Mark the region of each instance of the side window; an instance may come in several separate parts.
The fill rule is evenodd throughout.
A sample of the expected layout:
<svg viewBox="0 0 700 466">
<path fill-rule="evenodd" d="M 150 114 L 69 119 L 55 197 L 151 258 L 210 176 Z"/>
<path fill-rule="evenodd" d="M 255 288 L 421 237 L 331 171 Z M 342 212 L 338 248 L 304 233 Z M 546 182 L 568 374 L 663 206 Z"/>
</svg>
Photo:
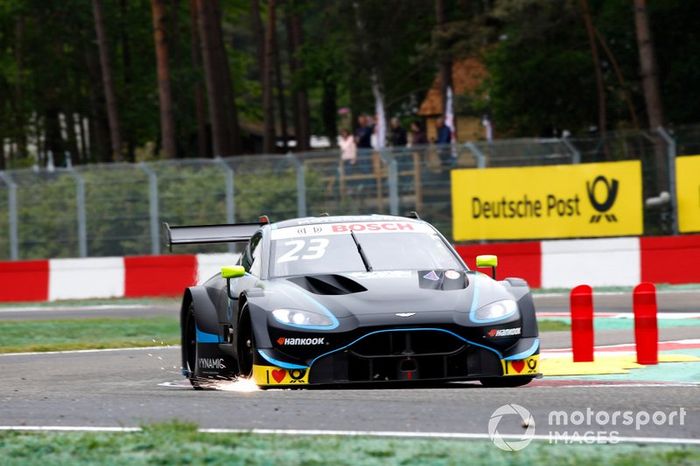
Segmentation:
<svg viewBox="0 0 700 466">
<path fill-rule="evenodd" d="M 262 262 L 261 255 L 261 250 L 260 246 L 262 237 L 262 233 L 256 233 L 251 239 L 242 256 L 241 265 L 250 273 L 257 276 L 261 275 L 261 266 Z"/>
</svg>

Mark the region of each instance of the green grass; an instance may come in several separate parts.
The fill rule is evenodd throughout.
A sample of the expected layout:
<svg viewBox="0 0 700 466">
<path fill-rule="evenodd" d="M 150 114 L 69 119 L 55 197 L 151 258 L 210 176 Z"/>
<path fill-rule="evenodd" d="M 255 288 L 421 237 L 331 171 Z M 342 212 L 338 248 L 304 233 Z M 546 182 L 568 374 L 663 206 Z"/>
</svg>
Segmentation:
<svg viewBox="0 0 700 466">
<path fill-rule="evenodd" d="M 106 318 L 43 320 L 10 320 L 0 321 L 0 353 L 45 351 L 137 347 L 179 343 L 179 323 L 177 318 L 164 316 L 157 317 L 129 318 Z"/>
<path fill-rule="evenodd" d="M 548 319 L 538 319 L 538 327 L 540 332 L 559 331 L 565 331 L 570 330 L 571 326 L 569 322 L 564 321 L 560 320 Z"/>
<path fill-rule="evenodd" d="M 537 466 L 603 464 L 621 466 L 691 465 L 700 463 L 700 448 L 687 446 L 591 445 L 550 445 L 545 442 L 534 442 L 520 452 L 506 452 L 499 450 L 489 441 L 318 436 L 289 436 L 246 434 L 200 434 L 194 424 L 168 423 L 145 427 L 144 431 L 133 433 L 46 433 L 0 432 L 0 461 L 4 466 L 87 465 L 188 465 L 192 464 L 225 465 L 454 465 L 468 464 L 501 465 L 517 464 Z"/>
<path fill-rule="evenodd" d="M 64 300 L 45 302 L 4 302 L 0 303 L 0 308 L 29 307 L 80 307 L 106 305 L 172 305 L 177 307 L 181 301 L 181 297 L 156 297 L 152 298 L 112 298 L 90 299 L 82 299 Z"/>
</svg>

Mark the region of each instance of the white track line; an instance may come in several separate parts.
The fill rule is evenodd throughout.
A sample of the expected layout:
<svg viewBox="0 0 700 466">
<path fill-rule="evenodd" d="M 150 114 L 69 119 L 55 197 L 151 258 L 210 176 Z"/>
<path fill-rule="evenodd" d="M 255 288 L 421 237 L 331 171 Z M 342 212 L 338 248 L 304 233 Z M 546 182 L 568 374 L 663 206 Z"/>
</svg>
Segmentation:
<svg viewBox="0 0 700 466">
<path fill-rule="evenodd" d="M 82 311 L 103 311 L 116 310 L 143 309 L 153 307 L 153 305 L 139 304 L 122 304 L 118 305 L 97 305 L 75 306 L 33 306 L 11 307 L 0 307 L 0 313 L 33 312 L 59 312 Z"/>
<path fill-rule="evenodd" d="M 379 437 L 396 438 L 421 438 L 489 440 L 490 436 L 484 433 L 434 432 L 371 431 L 357 430 L 314 430 L 292 429 L 239 429 L 217 428 L 201 428 L 197 430 L 202 433 L 219 434 L 236 434 L 240 433 L 266 435 L 313 436 Z M 143 431 L 138 427 L 51 426 L 0 426 L 0 431 L 64 432 L 117 432 L 122 433 Z M 632 443 L 665 444 L 700 445 L 700 439 L 686 438 L 646 437 L 619 437 L 611 438 L 609 443 Z M 550 441 L 550 435 L 534 435 L 532 439 L 542 441 Z M 502 438 L 522 440 L 522 436 L 515 435 L 502 435 Z"/>
<path fill-rule="evenodd" d="M 0 357 L 17 356 L 46 355 L 63 354 L 97 353 L 104 352 L 130 351 L 145 350 L 177 349 L 179 349 L 180 345 L 159 345 L 161 346 L 138 347 L 118 348 L 96 349 L 74 350 L 40 352 L 3 353 L 0 353 Z"/>
</svg>

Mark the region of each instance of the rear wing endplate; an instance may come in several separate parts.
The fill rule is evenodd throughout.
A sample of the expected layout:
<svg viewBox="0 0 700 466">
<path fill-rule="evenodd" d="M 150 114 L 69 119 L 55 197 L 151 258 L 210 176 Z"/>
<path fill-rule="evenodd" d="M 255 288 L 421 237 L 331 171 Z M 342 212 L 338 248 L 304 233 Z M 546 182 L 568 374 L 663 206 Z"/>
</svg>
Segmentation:
<svg viewBox="0 0 700 466">
<path fill-rule="evenodd" d="M 171 251 L 173 245 L 196 244 L 205 244 L 239 242 L 247 242 L 261 226 L 261 223 L 246 223 L 213 225 L 174 226 L 164 223 L 168 244 Z"/>
</svg>

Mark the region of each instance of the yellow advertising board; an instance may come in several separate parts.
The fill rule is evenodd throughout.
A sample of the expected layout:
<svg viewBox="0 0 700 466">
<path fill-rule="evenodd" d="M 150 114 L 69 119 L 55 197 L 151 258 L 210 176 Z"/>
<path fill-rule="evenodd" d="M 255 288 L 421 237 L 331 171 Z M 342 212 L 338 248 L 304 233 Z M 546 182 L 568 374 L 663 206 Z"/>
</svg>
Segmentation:
<svg viewBox="0 0 700 466">
<path fill-rule="evenodd" d="M 696 232 L 700 231 L 700 155 L 694 156 L 685 156 L 676 158 L 676 188 L 678 204 L 678 224 L 680 232 Z"/>
<path fill-rule="evenodd" d="M 559 238 L 637 235 L 643 234 L 643 208 L 641 166 L 639 160 L 588 164 L 529 167 L 452 170 L 453 236 L 455 240 Z"/>
</svg>

